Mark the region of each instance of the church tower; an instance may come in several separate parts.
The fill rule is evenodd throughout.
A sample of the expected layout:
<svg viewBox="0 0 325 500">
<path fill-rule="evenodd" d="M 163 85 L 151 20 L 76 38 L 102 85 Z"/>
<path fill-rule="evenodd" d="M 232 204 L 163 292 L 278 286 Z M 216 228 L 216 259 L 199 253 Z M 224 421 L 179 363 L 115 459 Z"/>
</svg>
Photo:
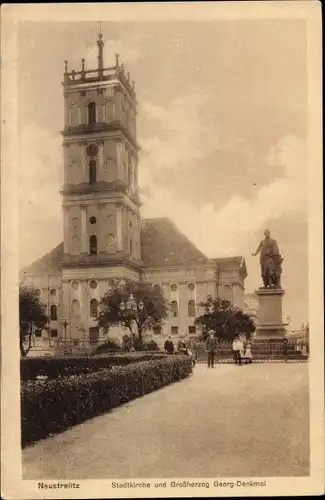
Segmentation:
<svg viewBox="0 0 325 500">
<path fill-rule="evenodd" d="M 69 70 L 66 60 L 63 85 L 64 99 L 64 128 L 62 132 L 64 159 L 63 210 L 64 226 L 64 255 L 62 265 L 64 317 L 68 319 L 70 337 L 81 338 L 80 329 L 95 336 L 96 305 L 108 288 L 110 278 L 138 279 L 142 267 L 140 249 L 140 203 L 138 193 L 138 155 L 139 147 L 136 140 L 136 96 L 134 84 L 125 72 L 117 54 L 114 66 L 104 67 L 104 42 L 101 32 L 97 39 L 98 53 L 98 68 L 86 70 L 86 61 L 81 59 L 81 71 Z"/>
</svg>

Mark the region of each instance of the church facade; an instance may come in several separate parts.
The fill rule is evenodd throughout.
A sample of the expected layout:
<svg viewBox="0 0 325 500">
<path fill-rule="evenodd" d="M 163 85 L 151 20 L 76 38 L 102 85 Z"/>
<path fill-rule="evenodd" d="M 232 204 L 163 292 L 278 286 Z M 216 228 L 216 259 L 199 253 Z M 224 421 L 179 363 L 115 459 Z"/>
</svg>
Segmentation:
<svg viewBox="0 0 325 500">
<path fill-rule="evenodd" d="M 50 336 L 97 343 L 102 337 L 97 325 L 97 310 L 100 299 L 112 285 L 112 280 L 135 280 L 161 286 L 171 306 L 169 317 L 161 327 L 154 332 L 156 338 L 162 339 L 167 335 L 196 334 L 194 323 L 198 303 L 209 295 L 229 299 L 234 305 L 244 308 L 244 283 L 247 273 L 244 257 L 208 259 L 182 234 L 171 220 L 166 218 L 141 219 L 138 180 L 139 147 L 136 130 L 137 105 L 135 88 L 117 54 L 114 66 L 105 67 L 103 57 L 104 42 L 101 33 L 98 38 L 98 68 L 86 71 L 84 59 L 80 71 L 69 71 L 66 61 L 63 84 L 64 106 L 63 151 L 64 167 L 64 181 L 62 192 L 64 240 L 57 247 L 21 272 L 21 284 L 37 288 L 40 297 L 47 308 L 50 321 Z M 112 335 L 116 337 L 118 333 L 115 328 Z"/>
</svg>

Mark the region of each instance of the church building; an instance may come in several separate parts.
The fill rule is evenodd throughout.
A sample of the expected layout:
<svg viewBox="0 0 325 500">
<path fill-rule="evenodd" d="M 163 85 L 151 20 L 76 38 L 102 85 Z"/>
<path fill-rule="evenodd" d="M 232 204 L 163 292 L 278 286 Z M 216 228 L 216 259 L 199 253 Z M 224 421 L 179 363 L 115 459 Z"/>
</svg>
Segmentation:
<svg viewBox="0 0 325 500">
<path fill-rule="evenodd" d="M 64 182 L 62 192 L 64 240 L 58 246 L 21 272 L 21 283 L 35 287 L 47 308 L 50 319 L 50 333 L 52 337 L 98 342 L 103 338 L 97 326 L 97 310 L 100 299 L 109 289 L 114 279 L 141 281 L 161 286 L 170 306 L 169 317 L 162 326 L 153 333 L 156 339 L 164 340 L 166 335 L 196 334 L 194 323 L 198 303 L 209 295 L 227 299 L 237 306 L 244 308 L 244 281 L 247 275 L 244 257 L 234 257 L 209 259 L 192 244 L 168 217 L 142 220 L 141 216 L 138 180 L 139 150 L 136 127 L 137 104 L 135 87 L 117 54 L 114 66 L 105 67 L 103 57 L 104 42 L 101 33 L 98 37 L 98 67 L 93 70 L 85 70 L 85 60 L 81 59 L 81 70 L 69 72 L 66 60 L 63 85 L 64 105 L 63 152 Z M 115 328 L 112 336 L 117 337 Z"/>
</svg>

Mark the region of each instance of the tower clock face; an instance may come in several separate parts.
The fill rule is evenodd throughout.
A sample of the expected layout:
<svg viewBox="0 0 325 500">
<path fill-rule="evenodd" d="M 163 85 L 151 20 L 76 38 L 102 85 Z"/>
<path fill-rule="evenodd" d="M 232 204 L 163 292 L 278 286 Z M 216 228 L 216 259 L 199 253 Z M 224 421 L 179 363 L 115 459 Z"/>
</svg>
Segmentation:
<svg viewBox="0 0 325 500">
<path fill-rule="evenodd" d="M 86 151 L 88 156 L 96 156 L 98 152 L 98 148 L 97 145 L 93 144 L 89 144 L 91 145 L 88 145 Z"/>
</svg>

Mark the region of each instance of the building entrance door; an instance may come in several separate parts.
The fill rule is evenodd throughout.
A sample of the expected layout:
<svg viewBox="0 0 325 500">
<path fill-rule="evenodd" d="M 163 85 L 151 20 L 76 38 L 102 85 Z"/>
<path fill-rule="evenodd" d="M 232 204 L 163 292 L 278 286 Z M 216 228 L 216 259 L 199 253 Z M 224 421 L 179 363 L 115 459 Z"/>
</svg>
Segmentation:
<svg viewBox="0 0 325 500">
<path fill-rule="evenodd" d="M 90 344 L 94 344 L 98 343 L 99 337 L 99 328 L 97 327 L 91 327 L 93 328 L 89 328 L 89 336 Z"/>
</svg>

